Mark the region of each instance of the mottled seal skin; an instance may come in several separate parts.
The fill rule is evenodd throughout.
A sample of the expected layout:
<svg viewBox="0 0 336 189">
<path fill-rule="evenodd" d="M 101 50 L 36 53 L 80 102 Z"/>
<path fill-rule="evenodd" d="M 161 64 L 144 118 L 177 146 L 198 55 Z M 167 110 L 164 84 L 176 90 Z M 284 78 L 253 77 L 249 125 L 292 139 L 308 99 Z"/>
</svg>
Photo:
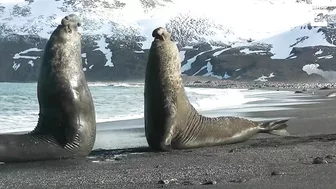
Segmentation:
<svg viewBox="0 0 336 189">
<path fill-rule="evenodd" d="M 39 105 L 39 116 L 38 123 L 35 129 L 27 134 L 18 135 L 12 134 L 8 134 L 0 135 L 0 162 L 23 162 L 41 160 L 59 159 L 81 157 L 88 155 L 91 151 L 95 142 L 96 132 L 96 125 L 95 110 L 92 97 L 88 87 L 86 79 L 83 70 L 81 54 L 81 35 L 77 32 L 81 22 L 76 15 L 70 14 L 62 19 L 61 24 L 55 29 L 45 47 L 43 59 L 40 70 L 37 88 L 37 93 Z"/>
<path fill-rule="evenodd" d="M 286 129 L 286 120 L 279 120 L 267 122 L 255 122 L 247 119 L 236 117 L 224 117 L 210 118 L 199 114 L 189 101 L 182 83 L 180 58 L 176 44 L 172 41 L 169 33 L 164 28 L 160 27 L 153 31 L 152 35 L 154 39 L 151 45 L 146 70 L 144 100 L 145 132 L 147 141 L 149 145 L 153 150 L 164 151 L 169 151 L 173 149 L 179 149 L 203 147 L 242 142 L 261 132 L 277 135 L 288 135 Z"/>
</svg>

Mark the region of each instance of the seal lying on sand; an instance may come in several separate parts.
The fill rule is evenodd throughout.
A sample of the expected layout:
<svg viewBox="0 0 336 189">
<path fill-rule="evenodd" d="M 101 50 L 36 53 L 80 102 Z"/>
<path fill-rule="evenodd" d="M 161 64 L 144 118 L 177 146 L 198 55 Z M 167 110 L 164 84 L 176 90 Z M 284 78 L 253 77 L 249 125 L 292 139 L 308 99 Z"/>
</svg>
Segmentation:
<svg viewBox="0 0 336 189">
<path fill-rule="evenodd" d="M 237 117 L 223 117 L 211 118 L 200 115 L 190 103 L 187 97 L 184 89 L 180 72 L 181 67 L 178 49 L 175 43 L 171 41 L 170 34 L 163 28 L 159 27 L 153 31 L 152 35 L 154 39 L 151 46 L 146 71 L 144 99 L 145 131 L 147 141 L 150 147 L 155 150 L 165 150 L 189 148 L 202 147 L 241 142 L 247 140 L 258 133 L 268 133 L 276 135 L 289 135 L 285 129 L 287 126 L 285 122 L 289 120 L 280 120 L 272 122 L 264 122 L 260 123 Z"/>
<path fill-rule="evenodd" d="M 35 129 L 30 133 L 21 135 L 9 134 L 0 135 L 0 162 L 22 162 L 40 160 L 71 158 L 88 155 L 91 151 L 95 142 L 96 132 L 96 122 L 94 105 L 83 70 L 81 54 L 81 36 L 78 32 L 78 28 L 81 24 L 79 19 L 75 14 L 71 14 L 62 19 L 62 23 L 55 29 L 45 47 L 37 88 L 39 105 L 40 110 L 38 123 Z"/>
</svg>

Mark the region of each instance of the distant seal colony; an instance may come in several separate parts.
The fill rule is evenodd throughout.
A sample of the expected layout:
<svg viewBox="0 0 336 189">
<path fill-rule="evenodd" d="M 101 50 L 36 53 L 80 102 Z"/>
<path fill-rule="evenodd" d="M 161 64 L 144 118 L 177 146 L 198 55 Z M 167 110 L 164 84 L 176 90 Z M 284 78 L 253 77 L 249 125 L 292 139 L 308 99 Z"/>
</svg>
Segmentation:
<svg viewBox="0 0 336 189">
<path fill-rule="evenodd" d="M 285 129 L 287 120 L 282 120 L 266 122 L 255 122 L 247 119 L 236 117 L 223 117 L 211 118 L 200 115 L 190 103 L 187 97 L 184 89 L 180 72 L 181 67 L 178 49 L 175 43 L 171 39 L 170 34 L 164 28 L 160 27 L 151 32 L 154 39 L 151 45 L 146 71 L 144 99 L 145 131 L 147 142 L 152 149 L 160 151 L 168 151 L 174 149 L 193 148 L 235 143 L 247 140 L 258 133 L 267 133 L 277 135 L 289 135 Z"/>
<path fill-rule="evenodd" d="M 62 19 L 61 24 L 55 29 L 46 45 L 40 71 L 37 89 L 39 105 L 39 119 L 36 127 L 31 133 L 18 135 L 12 134 L 6 134 L 0 135 L 0 162 L 24 162 L 29 161 L 54 159 L 71 158 L 88 155 L 91 151 L 95 142 L 96 132 L 96 122 L 94 105 L 83 70 L 81 54 L 81 36 L 78 32 L 78 28 L 81 24 L 79 19 L 75 14 L 70 14 Z"/>
</svg>

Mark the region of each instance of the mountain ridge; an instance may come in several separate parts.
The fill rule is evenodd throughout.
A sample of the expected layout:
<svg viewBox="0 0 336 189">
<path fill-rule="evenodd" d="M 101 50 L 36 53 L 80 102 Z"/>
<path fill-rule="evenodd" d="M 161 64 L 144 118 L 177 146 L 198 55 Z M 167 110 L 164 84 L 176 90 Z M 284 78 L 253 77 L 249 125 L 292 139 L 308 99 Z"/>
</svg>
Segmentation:
<svg viewBox="0 0 336 189">
<path fill-rule="evenodd" d="M 83 21 L 83 44 L 82 53 L 84 70 L 89 80 L 95 81 L 143 79 L 148 51 L 152 40 L 151 31 L 157 27 L 162 26 L 172 33 L 172 37 L 176 42 L 180 51 L 182 70 L 182 75 L 198 75 L 215 77 L 221 79 L 258 81 L 295 79 L 295 75 L 303 79 L 308 78 L 308 72 L 303 70 L 303 66 L 318 64 L 321 69 L 331 70 L 335 69 L 332 63 L 334 58 L 332 55 L 335 51 L 335 29 L 327 27 L 315 27 L 310 25 L 307 15 L 311 15 L 308 1 L 253 0 L 249 1 L 239 0 L 232 4 L 224 4 L 229 7 L 223 11 L 219 6 L 212 6 L 220 0 L 212 0 L 202 3 L 190 4 L 194 1 L 187 0 L 183 3 L 175 0 L 140 0 L 136 1 L 120 0 L 57 0 L 48 2 L 41 0 L 4 0 L 0 5 L 0 52 L 3 56 L 0 60 L 0 81 L 32 81 L 36 80 L 39 68 L 40 60 L 47 39 L 62 17 L 73 12 L 79 15 Z M 270 19 L 260 22 L 248 23 L 262 14 L 269 14 Z M 253 18 L 231 20 L 229 16 L 234 16 L 235 11 Z M 289 18 L 296 15 L 295 19 L 282 23 L 284 19 L 276 15 L 286 9 L 288 13 L 284 17 Z M 238 9 L 242 2 L 248 5 L 251 10 L 243 8 Z M 256 15 L 248 15 L 253 12 L 260 12 L 252 9 L 260 7 L 262 11 Z M 316 66 L 304 67 L 314 69 L 316 73 L 320 73 Z M 210 7 L 215 11 L 206 11 Z"/>
</svg>

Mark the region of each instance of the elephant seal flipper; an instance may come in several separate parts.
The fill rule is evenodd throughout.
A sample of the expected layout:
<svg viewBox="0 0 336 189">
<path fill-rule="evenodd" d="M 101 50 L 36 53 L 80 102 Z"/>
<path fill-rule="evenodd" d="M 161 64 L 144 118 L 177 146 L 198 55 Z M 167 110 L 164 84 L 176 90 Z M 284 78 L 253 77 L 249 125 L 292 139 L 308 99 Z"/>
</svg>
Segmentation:
<svg viewBox="0 0 336 189">
<path fill-rule="evenodd" d="M 167 122 L 164 127 L 166 128 L 163 138 L 165 139 L 161 141 L 160 147 L 166 151 L 172 151 L 173 149 L 171 144 L 174 137 L 174 128 L 178 127 L 177 126 L 176 119 L 177 118 L 173 115 L 167 119 Z"/>
<path fill-rule="evenodd" d="M 260 132 L 267 133 L 280 136 L 287 136 L 291 135 L 287 132 L 286 128 L 287 128 L 286 122 L 289 120 L 287 119 L 283 120 L 273 121 L 263 122 L 258 125 L 259 129 L 260 127 Z"/>
<path fill-rule="evenodd" d="M 37 96 L 39 104 L 39 117 L 37 125 L 33 131 L 23 135 L 7 134 L 0 135 L 0 162 L 21 162 L 82 157 L 88 155 L 91 151 L 95 142 L 96 132 L 96 125 L 95 110 L 92 97 L 83 71 L 81 52 L 81 36 L 78 32 L 78 28 L 81 24 L 78 16 L 74 14 L 70 14 L 62 19 L 61 23 L 52 33 L 45 47 L 37 85 Z"/>
<path fill-rule="evenodd" d="M 144 107 L 146 140 L 152 149 L 160 151 L 166 151 L 170 149 L 175 149 L 192 148 L 210 146 L 242 142 L 252 137 L 258 133 L 266 133 L 283 136 L 288 134 L 286 130 L 288 120 L 281 120 L 262 122 L 257 122 L 242 118 L 236 117 L 223 117 L 211 118 L 199 114 L 189 101 L 185 92 L 182 81 L 181 72 L 181 64 L 179 56 L 179 52 L 176 45 L 171 39 L 171 34 L 161 27 L 157 27 L 152 33 L 154 39 L 152 43 L 149 52 L 145 80 Z"/>
</svg>

